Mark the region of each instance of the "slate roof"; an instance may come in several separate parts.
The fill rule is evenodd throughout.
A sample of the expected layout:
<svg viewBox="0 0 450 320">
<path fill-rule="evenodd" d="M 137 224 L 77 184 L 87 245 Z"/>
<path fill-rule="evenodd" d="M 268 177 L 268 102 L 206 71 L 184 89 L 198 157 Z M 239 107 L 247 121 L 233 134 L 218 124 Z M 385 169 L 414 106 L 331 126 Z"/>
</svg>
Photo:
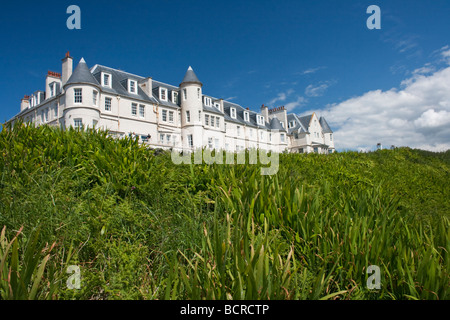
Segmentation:
<svg viewBox="0 0 450 320">
<path fill-rule="evenodd" d="M 192 68 L 190 65 L 189 67 L 183 79 L 183 80 L 180 85 L 184 83 L 196 83 L 202 85 L 202 84 L 199 80 Z"/>
<path fill-rule="evenodd" d="M 84 59 L 82 58 L 70 77 L 66 83 L 66 85 L 69 84 L 77 84 L 82 83 L 93 84 L 97 86 L 101 85 L 99 83 L 92 74 L 89 69 Z"/>
<path fill-rule="evenodd" d="M 279 119 L 275 117 L 271 119 L 270 124 L 271 129 L 276 130 L 282 131 L 286 131 L 281 124 L 282 123 L 278 120 Z"/>
<path fill-rule="evenodd" d="M 145 101 L 156 103 L 157 101 L 155 97 L 150 97 L 137 85 L 137 94 L 129 93 L 123 84 L 126 79 L 134 80 L 138 82 L 142 82 L 145 78 L 122 71 L 99 65 L 95 65 L 91 70 L 91 72 L 99 85 L 101 82 L 101 73 L 103 72 L 111 74 L 111 88 L 103 86 L 101 87 L 103 92 L 109 93 L 111 94 L 124 96 L 135 99 L 139 99 Z"/>
<path fill-rule="evenodd" d="M 289 114 L 287 115 L 288 125 L 288 133 L 291 134 L 296 131 L 299 133 L 309 133 L 308 128 L 308 126 L 304 126 L 307 122 L 309 126 L 309 120 L 305 121 L 306 120 L 301 121 L 299 117 L 297 115 L 293 114 Z M 295 121 L 295 126 L 290 128 L 289 129 L 289 124 L 291 121 Z"/>
<path fill-rule="evenodd" d="M 319 121 L 321 125 L 323 132 L 324 133 L 333 133 L 333 132 L 326 121 L 324 117 L 320 117 Z"/>
<path fill-rule="evenodd" d="M 306 131 L 307 133 L 308 131 L 306 130 L 308 130 L 311 119 L 313 115 L 313 114 L 305 116 L 301 117 L 298 117 L 298 119 L 303 127 Z"/>
</svg>

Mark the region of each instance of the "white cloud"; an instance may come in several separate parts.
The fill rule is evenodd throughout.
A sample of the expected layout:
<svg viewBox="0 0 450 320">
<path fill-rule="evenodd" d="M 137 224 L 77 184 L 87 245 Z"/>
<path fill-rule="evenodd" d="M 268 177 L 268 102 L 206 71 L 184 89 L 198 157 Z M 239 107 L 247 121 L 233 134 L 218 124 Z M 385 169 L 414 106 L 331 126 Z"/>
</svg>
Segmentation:
<svg viewBox="0 0 450 320">
<path fill-rule="evenodd" d="M 317 97 L 322 96 L 331 84 L 331 82 L 324 82 L 322 83 L 317 85 L 313 85 L 313 84 L 307 86 L 305 90 L 305 95 L 309 96 L 310 97 Z"/>
<path fill-rule="evenodd" d="M 299 73 L 296 74 L 304 75 L 309 74 L 313 74 L 320 70 L 327 68 L 323 66 L 319 66 L 321 67 L 311 68 L 307 69 Z"/>
<path fill-rule="evenodd" d="M 440 53 L 443 61 L 447 63 L 448 64 L 450 64 L 450 45 L 449 47 L 448 45 L 442 48 L 441 47 Z"/>
<path fill-rule="evenodd" d="M 297 100 L 286 104 L 285 106 L 285 110 L 286 109 L 288 113 L 289 112 L 293 111 L 296 108 L 304 105 L 307 101 L 305 98 L 300 96 L 300 97 L 297 98 Z"/>
<path fill-rule="evenodd" d="M 419 74 L 429 74 L 436 71 L 435 67 L 429 63 L 428 63 L 423 66 L 423 67 L 416 69 L 412 72 L 414 75 Z"/>
<path fill-rule="evenodd" d="M 446 125 L 450 125 L 450 112 L 448 112 L 444 110 L 437 112 L 436 113 L 434 109 L 430 109 L 422 113 L 422 114 L 419 118 L 414 121 L 414 123 L 417 127 L 422 128 L 433 128 L 442 126 Z"/>
<path fill-rule="evenodd" d="M 374 149 L 377 143 L 381 143 L 385 146 L 396 145 L 438 151 L 450 149 L 450 67 L 432 72 L 432 65 L 425 65 L 425 69 L 415 72 L 412 77 L 403 81 L 401 89 L 394 88 L 388 91 L 376 90 L 368 92 L 360 96 L 349 99 L 343 102 L 330 105 L 321 113 L 327 120 L 331 127 L 335 132 L 335 143 L 337 148 L 361 150 Z M 442 57 L 447 55 L 448 50 L 442 50 Z"/>
<path fill-rule="evenodd" d="M 295 92 L 294 91 L 293 89 L 290 89 L 285 92 L 278 93 L 277 97 L 276 97 L 269 101 L 268 105 L 273 105 L 277 102 L 281 101 L 285 101 L 289 95 L 290 95 Z"/>
</svg>

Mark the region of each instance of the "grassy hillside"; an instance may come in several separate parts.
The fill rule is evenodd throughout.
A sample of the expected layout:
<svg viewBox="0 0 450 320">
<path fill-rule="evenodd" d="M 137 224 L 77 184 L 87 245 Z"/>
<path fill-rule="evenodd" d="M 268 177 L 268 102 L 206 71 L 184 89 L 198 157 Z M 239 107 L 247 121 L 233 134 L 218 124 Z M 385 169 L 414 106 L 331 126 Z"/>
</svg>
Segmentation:
<svg viewBox="0 0 450 320">
<path fill-rule="evenodd" d="M 30 299 L 345 299 L 450 299 L 450 258 L 450 153 L 434 153 L 404 148 L 370 153 L 349 152 L 326 155 L 281 154 L 279 172 L 273 176 L 261 176 L 259 165 L 174 165 L 168 152 L 148 150 L 132 140 L 113 140 L 104 132 L 60 130 L 43 126 L 38 128 L 19 125 L 13 128 L 4 128 L 0 134 L 0 230 L 0 298 Z M 381 289 L 367 289 L 367 267 L 377 264 L 381 271 Z M 67 289 L 68 265 L 78 265 L 81 271 L 81 286 L 79 290 Z"/>
</svg>

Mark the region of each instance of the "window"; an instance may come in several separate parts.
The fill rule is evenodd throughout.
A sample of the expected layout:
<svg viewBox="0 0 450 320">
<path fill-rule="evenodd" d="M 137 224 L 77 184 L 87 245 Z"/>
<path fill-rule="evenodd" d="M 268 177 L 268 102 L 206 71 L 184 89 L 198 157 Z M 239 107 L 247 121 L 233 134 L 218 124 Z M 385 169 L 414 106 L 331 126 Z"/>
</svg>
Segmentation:
<svg viewBox="0 0 450 320">
<path fill-rule="evenodd" d="M 187 90 L 185 89 L 183 89 L 183 99 L 186 100 L 187 98 Z"/>
<path fill-rule="evenodd" d="M 318 153 L 319 151 L 318 147 L 314 147 L 314 153 Z"/>
<path fill-rule="evenodd" d="M 285 140 L 285 135 L 284 134 L 280 134 L 280 138 L 281 142 L 283 142 L 284 144 Z"/>
<path fill-rule="evenodd" d="M 109 87 L 111 88 L 111 74 L 106 73 L 102 73 L 101 82 L 102 80 L 102 86 Z"/>
<path fill-rule="evenodd" d="M 284 128 L 284 122 L 280 122 L 282 127 Z"/>
<path fill-rule="evenodd" d="M 136 103 L 132 103 L 131 108 L 131 113 L 133 116 L 137 116 L 137 105 Z"/>
<path fill-rule="evenodd" d="M 245 111 L 244 112 L 244 120 L 247 122 L 249 122 L 249 112 Z"/>
<path fill-rule="evenodd" d="M 74 127 L 77 129 L 82 129 L 83 126 L 82 119 L 74 119 Z"/>
<path fill-rule="evenodd" d="M 189 124 L 190 120 L 190 111 L 186 111 L 186 122 L 188 122 Z"/>
<path fill-rule="evenodd" d="M 225 121 L 224 125 L 224 129 L 226 132 L 227 128 L 227 123 Z"/>
<path fill-rule="evenodd" d="M 269 141 L 272 142 L 272 133 L 269 133 Z"/>
<path fill-rule="evenodd" d="M 240 136 L 240 126 L 237 126 L 237 136 Z"/>
<path fill-rule="evenodd" d="M 53 83 L 49 85 L 50 91 L 50 97 L 53 97 L 55 94 L 55 83 Z"/>
<path fill-rule="evenodd" d="M 220 109 L 220 104 L 216 102 L 215 104 L 214 102 L 214 107 L 216 107 L 219 111 Z"/>
<path fill-rule="evenodd" d="M 188 140 L 188 146 L 192 148 L 193 146 L 193 136 L 191 135 L 189 135 L 187 136 Z"/>
<path fill-rule="evenodd" d="M 139 108 L 139 113 L 140 117 L 144 118 L 145 116 L 145 105 L 140 105 Z"/>
<path fill-rule="evenodd" d="M 230 111 L 231 118 L 236 119 L 236 109 L 235 108 L 231 108 Z"/>
<path fill-rule="evenodd" d="M 46 123 L 49 119 L 49 110 L 47 107 L 43 112 L 44 118 L 44 120 Z"/>
<path fill-rule="evenodd" d="M 97 106 L 98 94 L 98 92 L 94 90 L 93 93 L 93 105 L 96 106 Z"/>
<path fill-rule="evenodd" d="M 211 106 L 211 101 L 212 103 L 211 98 L 208 97 L 204 97 L 204 102 L 206 106 Z"/>
<path fill-rule="evenodd" d="M 166 137 L 167 144 L 170 144 L 171 140 L 171 135 L 169 134 L 167 134 Z"/>
<path fill-rule="evenodd" d="M 219 139 L 215 139 L 215 149 L 219 149 Z"/>
<path fill-rule="evenodd" d="M 53 110 L 54 116 L 52 117 L 57 118 L 58 116 L 58 111 L 57 106 L 54 106 Z"/>
<path fill-rule="evenodd" d="M 264 125 L 264 117 L 259 115 L 257 115 L 257 121 L 258 125 Z"/>
<path fill-rule="evenodd" d="M 198 118 L 201 123 L 201 111 L 198 111 L 198 117 L 200 118 Z"/>
<path fill-rule="evenodd" d="M 330 141 L 334 141 L 332 139 L 332 134 L 330 134 Z"/>
<path fill-rule="evenodd" d="M 198 88 L 197 89 L 198 100 L 201 100 L 201 90 L 202 89 Z"/>
<path fill-rule="evenodd" d="M 304 153 L 304 149 L 302 148 L 300 148 L 299 151 L 299 153 Z"/>
<path fill-rule="evenodd" d="M 209 115 L 206 114 L 205 117 L 205 125 L 208 126 L 209 126 Z"/>
<path fill-rule="evenodd" d="M 174 123 L 174 113 L 173 111 L 169 111 L 169 123 Z"/>
<path fill-rule="evenodd" d="M 162 120 L 163 122 L 167 122 L 167 110 L 162 110 Z"/>
<path fill-rule="evenodd" d="M 78 88 L 74 89 L 74 103 L 82 103 L 82 89 Z"/>
<path fill-rule="evenodd" d="M 295 121 L 290 121 L 289 124 L 289 128 L 291 128 L 295 127 Z"/>
<path fill-rule="evenodd" d="M 253 137 L 253 130 L 254 129 L 250 128 L 249 133 L 250 133 L 250 137 Z"/>
<path fill-rule="evenodd" d="M 174 104 L 178 104 L 178 92 L 174 91 L 172 91 L 172 101 Z"/>
<path fill-rule="evenodd" d="M 105 100 L 105 111 L 111 111 L 112 99 L 113 98 L 106 97 Z"/>
<path fill-rule="evenodd" d="M 164 144 L 165 138 L 165 134 L 160 134 L 160 143 Z"/>
<path fill-rule="evenodd" d="M 299 139 L 298 133 L 296 131 L 294 134 L 294 138 L 297 139 Z"/>
<path fill-rule="evenodd" d="M 216 127 L 219 128 L 220 126 L 220 118 L 218 117 L 216 117 Z"/>
<path fill-rule="evenodd" d="M 160 88 L 160 100 L 165 101 L 167 101 L 167 89 L 163 88 Z"/>
<path fill-rule="evenodd" d="M 264 138 L 264 134 L 263 131 L 260 131 L 260 139 L 262 142 Z"/>
<path fill-rule="evenodd" d="M 213 140 L 210 136 L 208 139 L 208 147 L 209 149 L 213 149 Z"/>
<path fill-rule="evenodd" d="M 211 116 L 211 126 L 214 127 L 215 123 L 215 117 L 213 116 Z"/>
<path fill-rule="evenodd" d="M 94 119 L 92 123 L 92 127 L 95 128 L 97 126 L 98 122 L 98 121 Z"/>
<path fill-rule="evenodd" d="M 137 85 L 135 80 L 128 80 L 128 88 L 130 93 L 137 94 Z"/>
</svg>

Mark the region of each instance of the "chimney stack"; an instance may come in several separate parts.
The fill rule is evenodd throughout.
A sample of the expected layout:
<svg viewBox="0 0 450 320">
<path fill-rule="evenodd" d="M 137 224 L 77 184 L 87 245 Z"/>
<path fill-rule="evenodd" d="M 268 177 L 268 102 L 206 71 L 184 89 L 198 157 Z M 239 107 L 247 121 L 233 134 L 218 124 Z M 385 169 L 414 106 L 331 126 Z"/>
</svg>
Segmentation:
<svg viewBox="0 0 450 320">
<path fill-rule="evenodd" d="M 151 98 L 153 96 L 152 89 L 152 78 L 150 77 L 148 77 L 141 83 L 140 84 L 141 89 Z"/>
<path fill-rule="evenodd" d="M 21 112 L 29 108 L 30 107 L 30 103 L 29 98 L 30 100 L 30 96 L 26 95 L 25 95 L 23 99 L 22 97 L 21 104 Z"/>
<path fill-rule="evenodd" d="M 220 109 L 220 111 L 224 113 L 224 99 L 219 99 Z"/>
<path fill-rule="evenodd" d="M 63 87 L 72 74 L 73 70 L 73 59 L 70 55 L 69 51 L 68 51 L 64 59 L 62 59 L 62 75 L 61 82 L 62 80 L 62 85 Z"/>
<path fill-rule="evenodd" d="M 268 107 L 263 104 L 261 107 L 261 113 L 263 117 L 264 115 L 265 121 L 269 122 L 269 114 Z"/>
<path fill-rule="evenodd" d="M 50 87 L 51 82 L 55 82 L 59 84 L 61 83 L 61 74 L 56 72 L 50 71 L 48 71 L 48 73 L 46 77 L 46 87 L 45 85 L 46 98 L 48 99 L 58 94 L 59 85 L 53 87 L 53 93 L 52 90 Z"/>
</svg>

